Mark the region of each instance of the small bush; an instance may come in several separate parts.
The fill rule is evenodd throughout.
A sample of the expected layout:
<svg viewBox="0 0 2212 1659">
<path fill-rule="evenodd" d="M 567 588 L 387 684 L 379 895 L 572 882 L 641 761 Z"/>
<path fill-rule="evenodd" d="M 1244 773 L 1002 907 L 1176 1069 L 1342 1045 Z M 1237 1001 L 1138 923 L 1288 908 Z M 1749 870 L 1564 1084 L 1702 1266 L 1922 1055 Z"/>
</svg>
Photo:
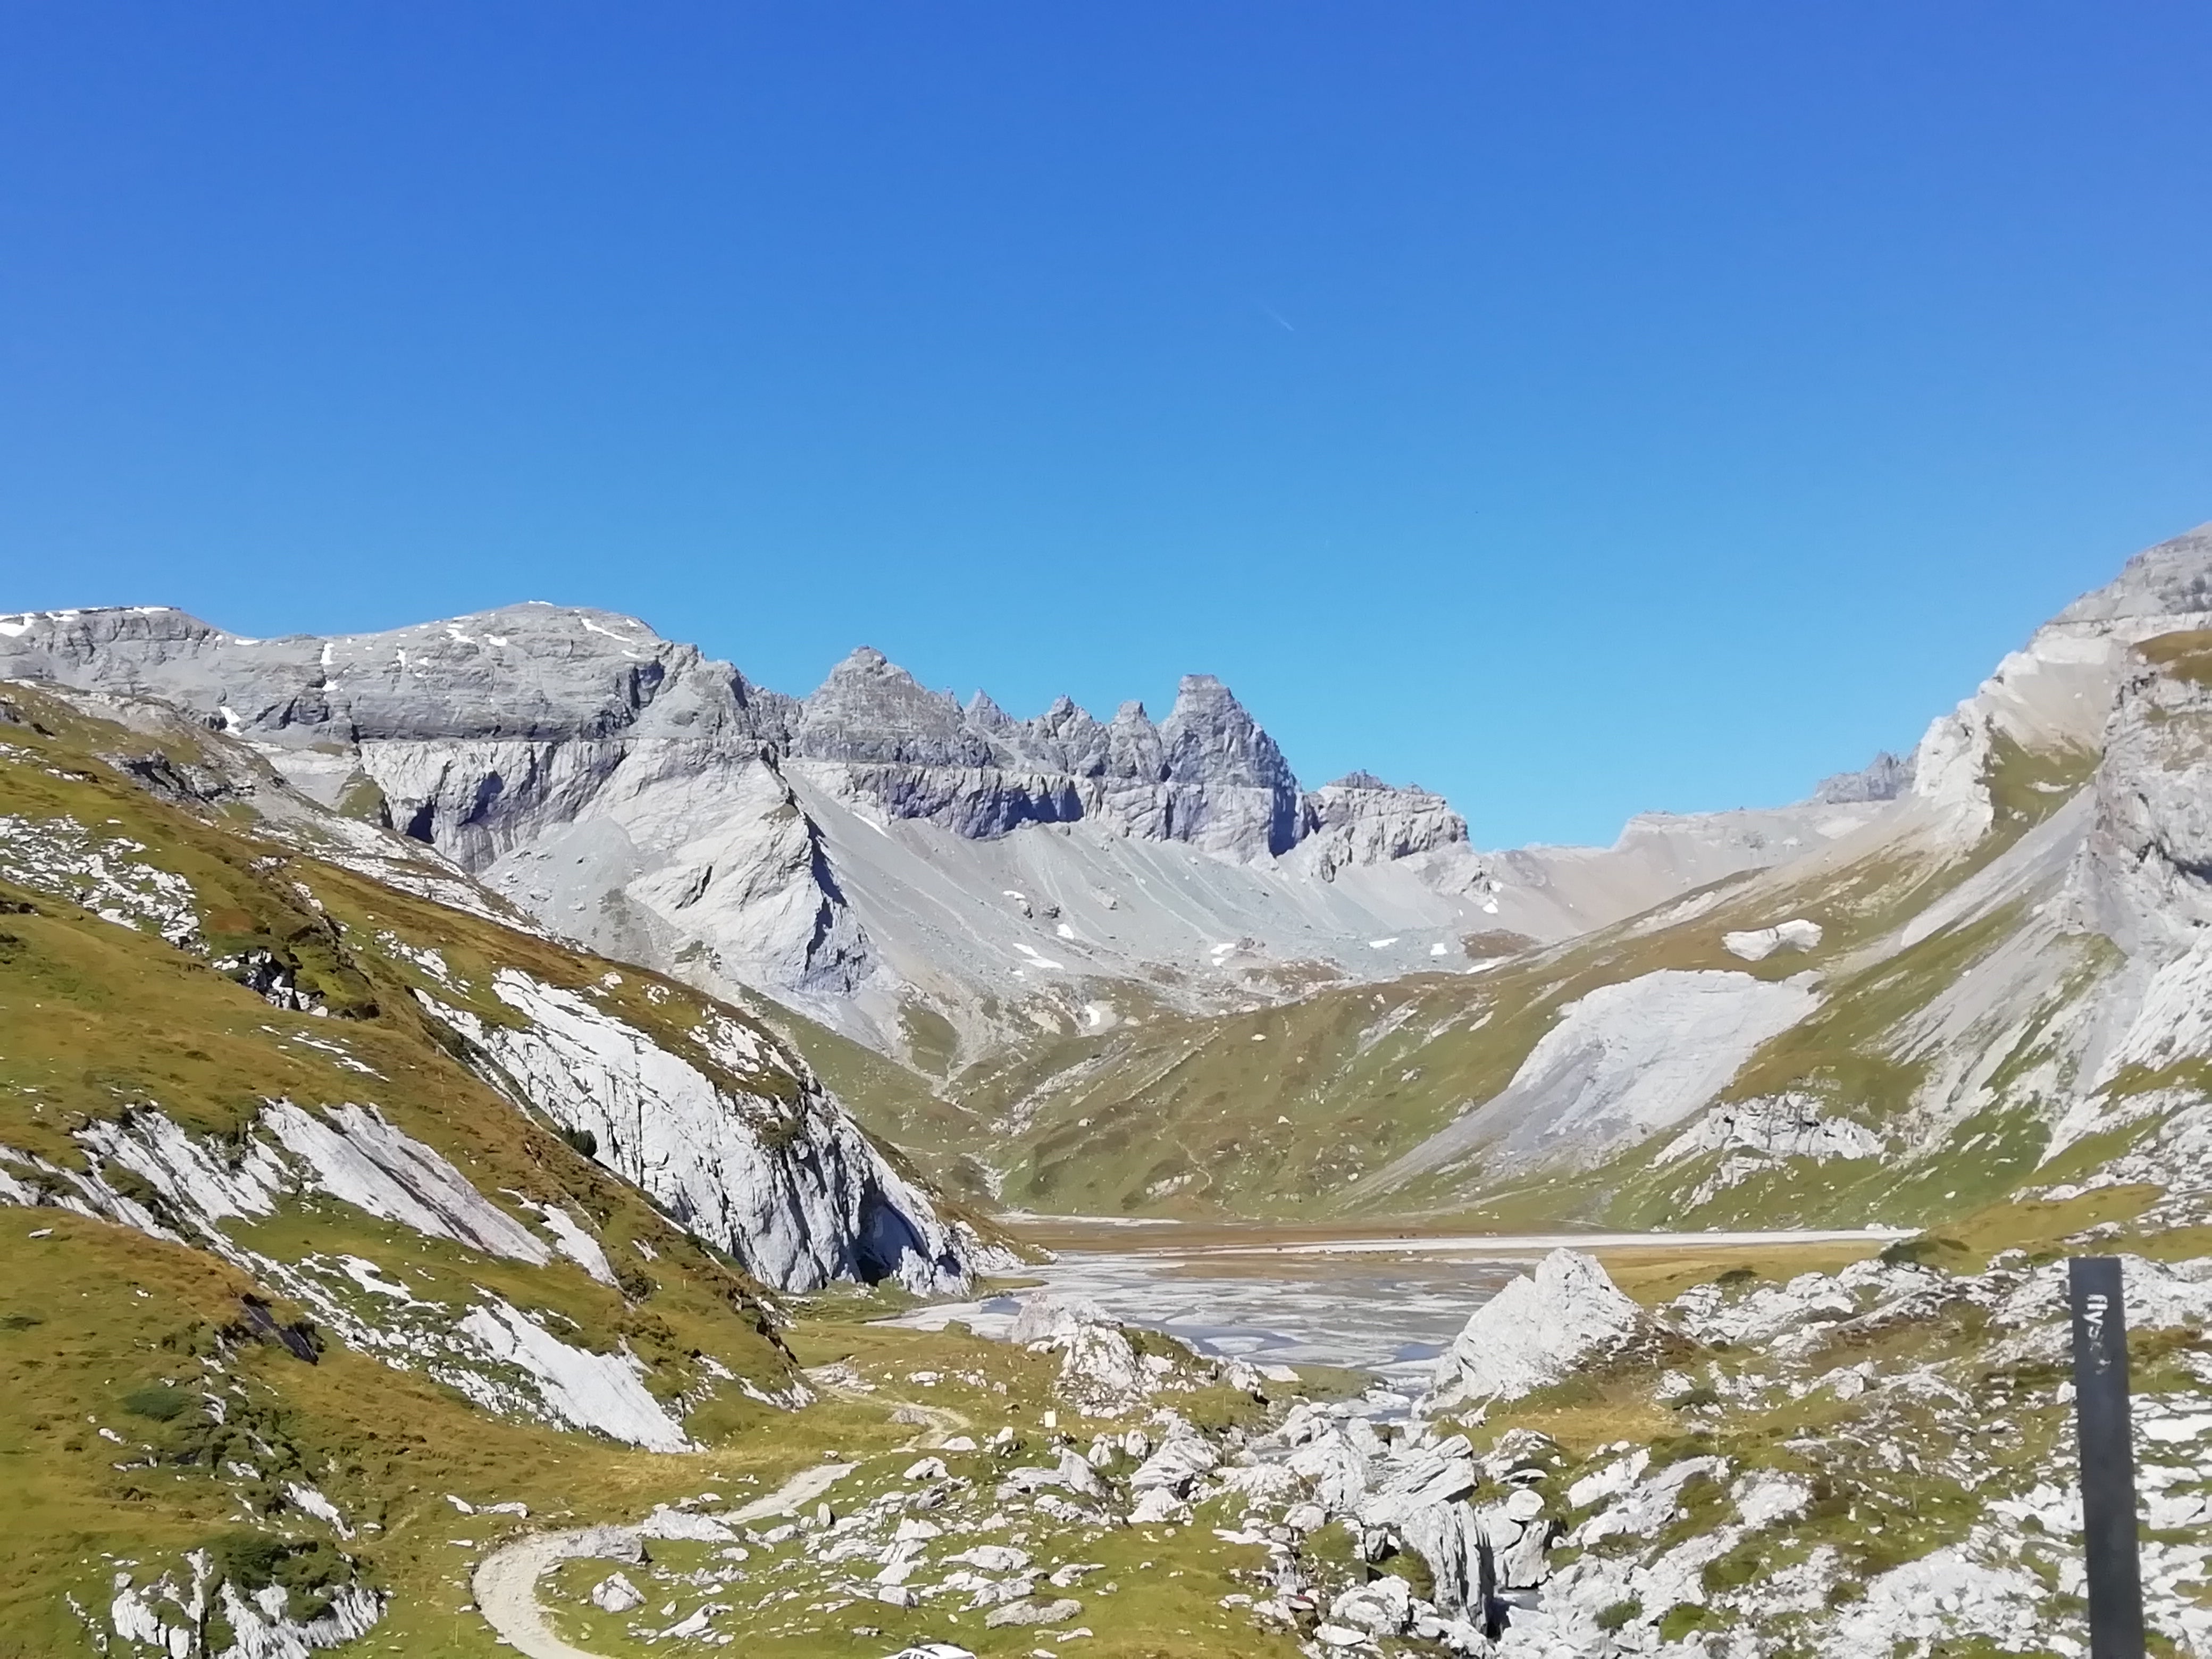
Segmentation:
<svg viewBox="0 0 2212 1659">
<path fill-rule="evenodd" d="M 1660 1622 L 1659 1631 L 1662 1642 L 1677 1643 L 1692 1632 L 1705 1626 L 1710 1618 L 1709 1610 L 1700 1604 L 1684 1603 L 1671 1608 Z"/>
<path fill-rule="evenodd" d="M 1642 1612 L 1640 1601 L 1632 1598 L 1613 1603 L 1598 1613 L 1595 1620 L 1600 1629 L 1607 1632 L 1616 1632 L 1638 1618 Z"/>
<path fill-rule="evenodd" d="M 283 1539 L 258 1533 L 234 1532 L 216 1540 L 210 1550 L 219 1573 L 246 1595 L 275 1584 L 288 1592 L 287 1618 L 307 1623 L 328 1609 L 332 1591 L 354 1577 L 353 1565 L 327 1541 Z"/>
<path fill-rule="evenodd" d="M 1880 1259 L 1888 1266 L 1926 1265 L 1941 1256 L 1964 1258 L 1969 1254 L 1965 1245 L 1956 1239 L 1923 1233 L 1893 1242 L 1881 1251 Z"/>
<path fill-rule="evenodd" d="M 563 1127 L 559 1131 L 560 1138 L 573 1150 L 586 1158 L 596 1158 L 599 1145 L 595 1133 L 588 1128 L 576 1127 Z"/>
<path fill-rule="evenodd" d="M 168 1385 L 157 1383 L 142 1387 L 125 1395 L 122 1402 L 125 1409 L 131 1414 L 161 1423 L 169 1423 L 183 1414 L 191 1402 L 192 1396 L 182 1390 Z"/>
</svg>

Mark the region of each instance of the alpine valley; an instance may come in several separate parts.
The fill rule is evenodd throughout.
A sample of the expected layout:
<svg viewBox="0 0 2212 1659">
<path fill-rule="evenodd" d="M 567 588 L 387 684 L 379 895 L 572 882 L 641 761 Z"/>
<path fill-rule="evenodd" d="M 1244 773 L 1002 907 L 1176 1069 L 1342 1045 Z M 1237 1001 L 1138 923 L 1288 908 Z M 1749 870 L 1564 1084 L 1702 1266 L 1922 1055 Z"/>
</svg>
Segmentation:
<svg viewBox="0 0 2212 1659">
<path fill-rule="evenodd" d="M 2151 549 L 2042 628 L 1919 741 L 1788 806 L 1633 819 L 1611 848 L 1480 851 L 1443 799 L 1359 773 L 1310 789 L 1224 684 L 1194 674 L 1160 721 L 1133 702 L 1103 721 L 1065 699 L 1031 719 L 933 691 L 867 648 L 793 698 L 619 614 L 532 603 L 385 634 L 252 640 L 160 607 L 0 616 L 0 1653 L 298 1659 L 317 1650 L 574 1659 L 721 1648 L 776 1656 L 1796 1655 L 2087 1653 L 2059 1260 L 2086 1247 L 2125 1255 L 2144 1467 L 2146 1601 L 2158 1651 L 2212 1656 L 2212 526 Z M 1459 1339 L 1370 1363 L 1283 1364 L 1067 1290 L 1041 1218 L 1107 1218 L 1129 1243 L 1185 1238 L 1282 1275 L 1281 1249 L 1455 1249 L 1467 1268 Z M 1499 1291 L 1475 1267 L 1542 1256 Z M 1584 1251 L 1484 1240 L 1586 1234 Z"/>
</svg>

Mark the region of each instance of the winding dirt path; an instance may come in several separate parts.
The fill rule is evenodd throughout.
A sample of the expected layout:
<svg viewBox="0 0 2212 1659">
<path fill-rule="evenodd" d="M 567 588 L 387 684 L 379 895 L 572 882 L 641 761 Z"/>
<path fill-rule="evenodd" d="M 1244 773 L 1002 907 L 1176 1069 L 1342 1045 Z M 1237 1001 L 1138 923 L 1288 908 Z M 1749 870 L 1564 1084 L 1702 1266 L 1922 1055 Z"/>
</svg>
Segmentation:
<svg viewBox="0 0 2212 1659">
<path fill-rule="evenodd" d="M 858 1389 L 842 1380 L 836 1367 L 817 1367 L 804 1373 L 809 1382 L 841 1400 L 878 1407 L 889 1407 L 891 1421 L 922 1428 L 927 1432 L 896 1449 L 899 1450 L 934 1449 L 950 1437 L 973 1428 L 972 1419 L 955 1409 L 888 1395 L 875 1390 Z"/>
<path fill-rule="evenodd" d="M 509 1543 L 485 1558 L 474 1571 L 472 1586 L 477 1608 L 495 1632 L 527 1659 L 605 1659 L 564 1641 L 552 1630 L 535 1595 L 538 1579 L 563 1560 L 585 1558 L 603 1559 L 635 1565 L 644 1559 L 643 1543 L 635 1528 L 600 1526 L 565 1531 L 534 1534 Z M 807 1468 L 791 1477 L 778 1489 L 716 1519 L 740 1524 L 796 1511 L 818 1498 L 857 1465 L 830 1462 Z"/>
<path fill-rule="evenodd" d="M 534 1593 L 537 1579 L 562 1560 L 594 1556 L 635 1565 L 642 1559 L 642 1546 L 635 1530 L 614 1526 L 532 1534 L 494 1552 L 479 1564 L 471 1580 L 477 1610 L 500 1636 L 527 1659 L 603 1659 L 562 1640 L 549 1626 Z"/>
<path fill-rule="evenodd" d="M 839 1480 L 859 1466 L 848 1463 L 826 1463 L 803 1470 L 792 1477 L 775 1491 L 717 1518 L 731 1523 L 745 1523 L 778 1515 L 794 1515 L 802 1506 L 816 1500 Z"/>
</svg>

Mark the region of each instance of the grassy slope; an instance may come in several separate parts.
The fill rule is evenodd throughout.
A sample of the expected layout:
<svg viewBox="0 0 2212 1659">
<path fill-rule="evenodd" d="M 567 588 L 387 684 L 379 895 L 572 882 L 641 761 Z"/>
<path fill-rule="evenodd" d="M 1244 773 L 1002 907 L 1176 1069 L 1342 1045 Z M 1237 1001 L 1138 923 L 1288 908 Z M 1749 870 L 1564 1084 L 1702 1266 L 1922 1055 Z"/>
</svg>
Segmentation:
<svg viewBox="0 0 2212 1659">
<path fill-rule="evenodd" d="M 769 1387 L 792 1375 L 755 1286 L 732 1264 L 678 1231 L 645 1200 L 487 1088 L 453 1057 L 410 992 L 418 985 L 494 1018 L 513 1018 L 487 991 L 492 969 L 507 965 L 578 988 L 700 1061 L 686 1035 L 705 1006 L 696 992 L 413 898 L 256 838 L 236 807 L 199 815 L 152 798 L 94 754 L 144 757 L 175 742 L 138 738 L 18 694 L 19 723 L 0 726 L 0 810 L 26 820 L 71 819 L 144 848 L 129 856 L 183 874 L 193 884 L 208 949 L 198 956 L 77 908 L 44 875 L 0 887 L 0 1142 L 76 1168 L 86 1163 L 70 1128 L 152 1103 L 196 1133 L 234 1136 L 268 1098 L 317 1105 L 369 1102 L 522 1218 L 516 1198 L 565 1204 L 597 1231 L 623 1281 L 618 1293 L 559 1257 L 544 1268 L 487 1258 L 322 1198 L 303 1197 L 233 1237 L 279 1260 L 350 1251 L 458 1309 L 478 1285 L 549 1315 L 571 1341 L 603 1352 L 625 1344 L 652 1367 L 648 1384 L 707 1444 L 739 1443 L 780 1461 L 788 1448 L 762 1442 L 761 1424 L 788 1421 L 707 1374 L 702 1353 Z M 60 1592 L 105 1607 L 107 1551 L 149 1561 L 252 1524 L 297 1532 L 301 1518 L 284 1510 L 276 1467 L 300 1469 L 350 1515 L 384 1522 L 347 1548 L 404 1595 L 389 1631 L 410 1652 L 484 1651 L 476 1635 L 441 1646 L 462 1601 L 448 1491 L 614 1516 L 697 1480 L 691 1459 L 653 1457 L 580 1436 L 490 1419 L 441 1385 L 332 1347 L 313 1366 L 251 1338 L 242 1316 L 245 1276 L 210 1255 L 51 1210 L 0 1210 L 0 1444 L 21 1501 L 0 1517 L 0 1653 L 64 1650 Z M 195 1381 L 212 1358 L 247 1392 L 267 1453 L 246 1453 L 264 1479 L 226 1477 L 205 1434 L 131 1416 L 118 1402 L 143 1382 Z M 210 957 L 269 951 L 342 1017 L 282 1012 L 208 964 Z M 95 1434 L 87 1413 L 156 1448 L 154 1469 L 116 1471 L 131 1455 Z M 459 989 L 429 980 L 393 942 L 442 951 Z M 760 1091 L 791 1084 L 774 1071 L 742 1081 Z"/>
</svg>

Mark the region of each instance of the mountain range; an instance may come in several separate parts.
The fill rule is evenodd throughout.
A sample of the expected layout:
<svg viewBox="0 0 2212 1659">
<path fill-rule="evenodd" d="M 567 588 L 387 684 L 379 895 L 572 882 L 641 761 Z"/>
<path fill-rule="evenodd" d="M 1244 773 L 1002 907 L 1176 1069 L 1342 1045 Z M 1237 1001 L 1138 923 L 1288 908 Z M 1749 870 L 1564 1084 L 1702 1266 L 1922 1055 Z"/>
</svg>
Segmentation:
<svg viewBox="0 0 2212 1659">
<path fill-rule="evenodd" d="M 2193 1097 L 2177 1091 L 2209 1047 L 2195 1013 L 2209 832 L 2196 757 L 2212 592 L 2212 534 L 2200 530 L 2150 550 L 2039 631 L 1917 745 L 1775 810 L 1634 819 L 1612 848 L 1480 852 L 1443 799 L 1362 775 L 1304 789 L 1265 732 L 1218 680 L 1192 675 L 1161 722 L 1133 702 L 1102 722 L 1064 699 L 1030 720 L 926 689 L 872 649 L 854 652 L 805 699 L 781 696 L 626 617 L 532 604 L 380 635 L 249 641 L 161 608 L 43 613 L 0 619 L 0 678 L 170 707 L 265 762 L 299 796 L 374 831 L 382 877 L 404 844 L 438 880 L 526 917 L 536 929 L 783 1019 L 864 1120 L 976 1200 L 1099 1211 L 1463 1210 L 1507 1203 L 1596 1218 L 1921 1220 L 1975 1194 L 2081 1164 L 2091 1148 L 2192 1144 Z"/>
<path fill-rule="evenodd" d="M 1790 859 L 1865 821 L 1904 781 L 1894 761 L 1826 783 L 1811 801 L 1781 810 L 1637 818 L 1613 848 L 1477 853 L 1462 817 L 1436 795 L 1358 773 L 1307 791 L 1273 742 L 1218 680 L 1189 675 L 1164 721 L 1128 702 L 1103 723 L 1064 698 L 1031 720 L 927 690 L 872 649 L 857 650 L 803 700 L 756 687 L 738 670 L 613 613 L 530 604 L 378 635 L 252 641 L 158 607 L 0 617 L 0 676 L 166 701 L 250 745 L 313 799 L 423 843 L 564 937 L 673 973 L 716 994 L 757 990 L 939 1076 L 1046 1032 L 1096 1030 L 1154 1007 L 1201 1013 L 1283 1000 L 1329 981 L 1380 980 L 1575 935 L 1723 876 Z"/>
</svg>

